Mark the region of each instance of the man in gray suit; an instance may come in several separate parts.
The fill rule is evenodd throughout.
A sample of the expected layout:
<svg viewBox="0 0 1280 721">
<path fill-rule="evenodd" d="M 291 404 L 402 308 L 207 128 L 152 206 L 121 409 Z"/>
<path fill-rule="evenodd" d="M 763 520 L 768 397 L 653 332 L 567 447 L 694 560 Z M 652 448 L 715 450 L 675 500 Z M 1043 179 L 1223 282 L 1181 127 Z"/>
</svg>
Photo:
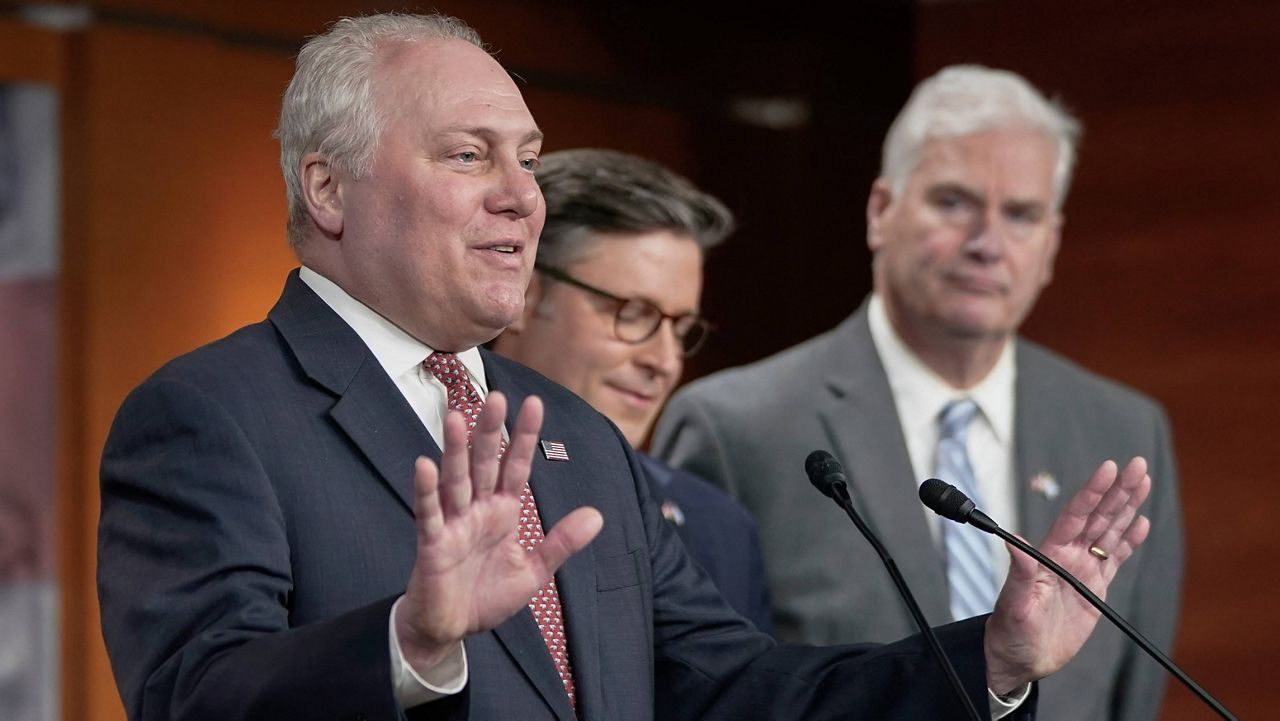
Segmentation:
<svg viewBox="0 0 1280 721">
<path fill-rule="evenodd" d="M 1146 457 L 1154 487 L 1146 510 L 1154 525 L 1149 541 L 1109 590 L 1108 601 L 1161 648 L 1170 649 L 1177 613 L 1183 554 L 1174 462 L 1165 414 L 1156 403 L 1017 336 L 1017 328 L 1051 278 L 1079 126 L 1066 112 L 1013 73 L 957 65 L 921 83 L 887 134 L 881 171 L 867 204 L 868 244 L 873 254 L 873 294 L 837 328 L 766 360 L 695 382 L 674 396 L 655 433 L 654 453 L 721 485 L 756 514 L 764 545 L 777 636 L 784 641 L 831 643 L 860 639 L 890 640 L 914 633 L 914 625 L 871 549 L 853 534 L 846 519 L 806 483 L 801 461 L 812 448 L 829 447 L 846 465 L 855 502 L 890 549 L 932 623 L 987 611 L 1009 564 L 1008 551 L 992 537 L 966 537 L 967 528 L 941 523 L 915 500 L 919 480 L 936 474 L 965 488 L 1001 524 L 1031 538 L 1043 537 L 1061 505 L 1100 460 Z M 1102 624 L 1075 660 L 1041 686 L 1041 719 L 1155 719 L 1164 685 L 1163 671 L 1108 624 Z"/>
</svg>

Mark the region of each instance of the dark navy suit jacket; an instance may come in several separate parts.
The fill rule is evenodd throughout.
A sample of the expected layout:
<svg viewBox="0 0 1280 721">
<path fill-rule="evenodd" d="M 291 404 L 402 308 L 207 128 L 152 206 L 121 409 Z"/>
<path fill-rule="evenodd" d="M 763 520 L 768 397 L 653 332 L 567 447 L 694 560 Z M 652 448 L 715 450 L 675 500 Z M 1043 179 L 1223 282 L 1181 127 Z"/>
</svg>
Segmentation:
<svg viewBox="0 0 1280 721">
<path fill-rule="evenodd" d="M 268 319 L 167 364 L 127 398 L 111 431 L 103 456 L 98 578 L 103 629 L 114 671 L 130 719 L 516 719 L 573 721 L 574 717 L 530 612 L 523 608 L 496 629 L 465 639 L 470 678 L 464 693 L 402 712 L 391 691 L 388 611 L 405 584 L 415 556 L 415 529 L 410 499 L 414 458 L 441 454 L 406 401 L 359 337 L 294 274 Z M 489 386 L 510 396 L 513 412 L 529 394 L 541 396 L 547 408 L 542 437 L 564 443 L 572 460 L 558 463 L 536 455 L 530 480 L 545 524 L 551 525 L 577 506 L 593 505 L 606 519 L 601 535 L 557 573 L 579 699 L 577 716 L 588 721 L 670 719 L 963 719 L 924 645 L 912 640 L 884 647 L 779 647 L 726 606 L 707 577 L 690 559 L 650 497 L 636 456 L 616 428 L 577 397 L 526 368 L 487 353 L 483 355 Z M 985 705 L 981 619 L 940 629 L 971 696 Z"/>
<path fill-rule="evenodd" d="M 689 471 L 675 469 L 647 454 L 639 454 L 640 463 L 648 480 L 651 493 L 688 551 L 707 573 L 726 602 L 763 632 L 772 633 L 771 609 L 759 537 L 755 522 L 748 511 L 722 491 Z"/>
</svg>

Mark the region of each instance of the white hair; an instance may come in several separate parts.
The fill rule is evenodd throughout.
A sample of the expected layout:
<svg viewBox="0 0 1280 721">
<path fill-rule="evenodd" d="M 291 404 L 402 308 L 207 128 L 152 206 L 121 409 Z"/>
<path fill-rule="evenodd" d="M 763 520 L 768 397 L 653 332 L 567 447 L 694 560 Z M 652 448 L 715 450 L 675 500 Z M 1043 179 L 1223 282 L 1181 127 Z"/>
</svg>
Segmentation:
<svg viewBox="0 0 1280 721">
<path fill-rule="evenodd" d="M 902 193 L 909 177 L 920 162 L 925 144 L 931 139 L 959 137 L 989 130 L 1026 128 L 1044 133 L 1057 147 L 1055 173 L 1054 208 L 1061 209 L 1070 185 L 1081 129 L 1080 123 L 1056 100 L 1048 100 L 1022 77 L 1012 72 L 975 65 L 952 65 L 920 83 L 890 128 L 883 147 L 881 176 L 890 182 L 896 196 Z"/>
<path fill-rule="evenodd" d="M 458 39 L 485 48 L 477 32 L 461 20 L 449 16 L 390 13 L 339 19 L 324 33 L 308 40 L 298 54 L 294 75 L 284 95 L 278 127 L 274 135 L 281 143 L 281 165 L 285 181 L 289 208 L 288 239 L 295 248 L 305 239 L 308 217 L 303 196 L 300 165 L 303 155 L 314 150 L 324 154 L 330 164 L 345 169 L 358 179 L 369 174 L 381 131 L 387 122 L 387 112 L 374 99 L 372 76 L 379 49 L 388 43 L 448 39 Z"/>
</svg>

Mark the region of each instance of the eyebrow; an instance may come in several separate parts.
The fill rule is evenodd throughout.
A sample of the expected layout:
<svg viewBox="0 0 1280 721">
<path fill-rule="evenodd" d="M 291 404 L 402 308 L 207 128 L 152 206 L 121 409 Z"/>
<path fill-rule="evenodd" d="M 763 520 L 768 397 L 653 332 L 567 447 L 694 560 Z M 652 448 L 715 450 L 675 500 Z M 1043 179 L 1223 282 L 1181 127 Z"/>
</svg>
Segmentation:
<svg viewBox="0 0 1280 721">
<path fill-rule="evenodd" d="M 499 135 L 499 131 L 489 127 L 468 127 L 457 126 L 444 128 L 440 131 L 442 135 L 467 135 L 488 138 L 492 138 Z M 517 145 L 526 145 L 535 142 L 543 142 L 545 135 L 541 130 L 536 128 L 526 134 L 518 141 Z"/>
<path fill-rule="evenodd" d="M 936 194 L 945 193 L 952 193 L 964 196 L 967 199 L 975 202 L 979 204 L 986 204 L 986 195 L 959 182 L 953 181 L 944 181 L 931 186 L 926 189 L 926 193 L 931 196 Z"/>
<path fill-rule="evenodd" d="M 952 181 L 946 181 L 930 187 L 926 192 L 931 195 L 937 193 L 953 193 L 964 196 L 966 199 L 984 206 L 987 202 L 986 194 L 976 191 L 958 182 Z M 1032 198 L 1008 198 L 999 203 L 1002 208 L 1012 208 L 1022 210 L 1037 210 L 1042 211 L 1052 205 L 1043 200 Z"/>
</svg>

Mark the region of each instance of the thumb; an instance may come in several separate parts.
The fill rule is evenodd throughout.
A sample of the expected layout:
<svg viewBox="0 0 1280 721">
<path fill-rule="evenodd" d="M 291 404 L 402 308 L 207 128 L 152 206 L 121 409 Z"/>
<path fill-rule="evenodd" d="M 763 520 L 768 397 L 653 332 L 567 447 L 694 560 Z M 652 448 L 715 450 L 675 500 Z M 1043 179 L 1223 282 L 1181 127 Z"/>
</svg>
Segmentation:
<svg viewBox="0 0 1280 721">
<path fill-rule="evenodd" d="M 1006 542 L 1005 546 L 1010 558 L 1009 577 L 1019 580 L 1030 581 L 1037 575 L 1039 564 L 1036 560 L 1010 543 Z M 1026 543 L 1026 539 L 1019 535 L 1015 534 L 1018 539 Z"/>
</svg>

